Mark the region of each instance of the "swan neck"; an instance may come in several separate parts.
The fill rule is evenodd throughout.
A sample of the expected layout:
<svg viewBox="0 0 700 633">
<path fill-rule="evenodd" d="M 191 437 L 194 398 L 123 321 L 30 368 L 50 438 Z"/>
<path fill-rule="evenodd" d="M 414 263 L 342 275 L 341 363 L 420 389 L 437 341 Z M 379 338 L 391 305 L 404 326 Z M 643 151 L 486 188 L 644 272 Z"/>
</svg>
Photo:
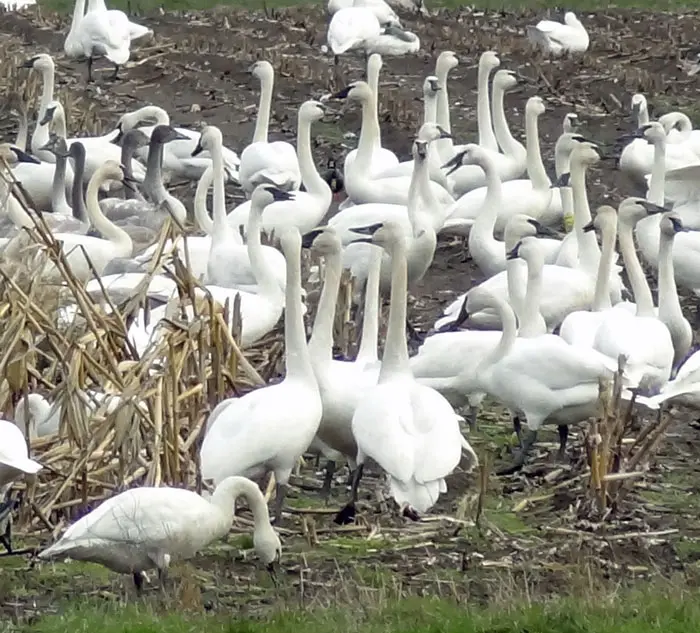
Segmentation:
<svg viewBox="0 0 700 633">
<path fill-rule="evenodd" d="M 612 271 L 615 249 L 616 234 L 615 227 L 604 227 L 602 234 L 602 246 L 600 259 L 596 279 L 592 309 L 595 313 L 611 308 L 612 304 L 610 298 L 610 278 Z"/>
<path fill-rule="evenodd" d="M 527 163 L 527 174 L 535 189 L 542 189 L 549 188 L 551 184 L 544 168 L 541 156 L 538 128 L 538 117 L 536 113 L 531 112 L 526 115 L 526 141 Z"/>
<path fill-rule="evenodd" d="M 584 232 L 584 227 L 592 220 L 588 199 L 586 185 L 586 165 L 580 161 L 574 159 L 571 163 L 571 193 L 573 205 L 574 221 L 574 229 L 580 258 L 584 269 L 592 273 L 599 263 L 600 251 L 594 232 Z"/>
<path fill-rule="evenodd" d="M 391 376 L 402 375 L 410 372 L 408 352 L 405 333 L 407 308 L 407 265 L 405 240 L 400 237 L 391 253 L 391 283 L 389 319 L 382 363 L 379 380 L 381 382 Z"/>
<path fill-rule="evenodd" d="M 18 119 L 18 130 L 16 138 L 16 145 L 25 152 L 27 150 L 28 132 L 28 118 L 26 110 L 22 109 L 19 114 Z"/>
<path fill-rule="evenodd" d="M 333 329 L 337 300 L 340 287 L 342 268 L 342 252 L 338 251 L 331 254 L 325 258 L 325 268 L 324 281 L 311 336 L 308 346 L 312 359 L 319 363 L 328 364 L 332 359 L 333 337 Z"/>
<path fill-rule="evenodd" d="M 297 151 L 302 182 L 305 187 L 307 192 L 315 196 L 327 196 L 328 202 L 329 206 L 333 195 L 332 194 L 329 186 L 321 176 L 318 171 L 314 162 L 311 145 L 311 121 L 305 117 L 299 117 L 297 137 Z"/>
<path fill-rule="evenodd" d="M 424 116 L 423 123 L 437 123 L 437 109 L 438 105 L 437 100 L 437 96 L 432 94 L 423 98 L 425 99 L 424 106 Z"/>
<path fill-rule="evenodd" d="M 540 306 L 542 293 L 544 260 L 542 256 L 538 254 L 533 256 L 526 262 L 528 273 L 528 277 L 526 294 L 523 309 L 522 321 L 520 324 L 519 334 L 522 338 L 537 336 L 546 333 L 546 326 L 544 332 L 542 326 L 542 318 L 540 312 Z"/>
<path fill-rule="evenodd" d="M 246 229 L 247 241 L 247 248 L 251 269 L 259 287 L 259 293 L 269 297 L 277 297 L 281 293 L 281 289 L 265 257 L 261 241 L 262 215 L 264 210 L 251 202 L 251 206 Z M 289 275 L 289 263 L 288 265 L 288 273 Z"/>
<path fill-rule="evenodd" d="M 498 143 L 505 153 L 512 154 L 523 146 L 513 137 L 509 127 L 505 112 L 505 90 L 500 86 L 494 84 L 492 98 L 492 113 L 494 132 Z"/>
<path fill-rule="evenodd" d="M 477 376 L 484 370 L 496 364 L 506 357 L 514 345 L 517 335 L 517 325 L 515 313 L 511 307 L 504 301 L 498 301 L 497 308 L 502 324 L 502 334 L 497 345 L 478 365 L 476 369 Z"/>
<path fill-rule="evenodd" d="M 637 308 L 636 315 L 640 317 L 654 317 L 654 307 L 652 295 L 641 265 L 635 250 L 633 234 L 633 228 L 624 222 L 621 221 L 619 231 L 619 243 L 628 277 L 632 290 Z"/>
<path fill-rule="evenodd" d="M 647 199 L 651 202 L 658 205 L 663 206 L 665 197 L 664 195 L 665 175 L 666 168 L 665 165 L 665 157 L 666 143 L 665 139 L 659 138 L 654 141 L 654 147 L 652 169 L 647 196 Z"/>
<path fill-rule="evenodd" d="M 673 246 L 674 236 L 669 236 L 661 232 L 659 246 L 658 281 L 658 299 L 659 317 L 665 316 L 678 315 L 683 318 L 681 307 L 674 275 Z"/>
<path fill-rule="evenodd" d="M 54 213 L 61 214 L 65 214 L 68 209 L 70 209 L 66 199 L 65 190 L 66 186 L 65 179 L 67 159 L 66 155 L 57 155 L 56 160 L 52 184 L 51 199 L 51 206 Z"/>
<path fill-rule="evenodd" d="M 449 97 L 447 85 L 447 81 L 448 73 L 447 69 L 441 69 L 437 74 L 439 90 L 437 96 L 436 106 L 437 108 L 436 121 L 446 132 L 451 133 L 451 120 L 449 106 Z"/>
<path fill-rule="evenodd" d="M 84 195 L 84 181 L 85 157 L 81 154 L 74 158 L 73 164 L 74 168 L 74 172 L 73 183 L 71 193 L 71 199 L 73 212 L 73 216 L 80 221 L 85 223 L 89 222 L 89 218 L 87 212 Z"/>
<path fill-rule="evenodd" d="M 121 158 L 120 156 L 121 163 L 124 167 L 125 175 L 129 178 L 133 179 L 132 160 L 136 150 L 134 146 L 130 144 L 124 144 L 121 151 Z M 145 201 L 143 195 L 136 189 L 125 188 L 126 198 L 143 202 Z"/>
<path fill-rule="evenodd" d="M 488 83 L 491 70 L 487 66 L 480 64 L 478 71 L 477 119 L 478 133 L 478 144 L 482 147 L 489 150 L 498 152 L 499 150 L 497 141 L 492 126 L 490 108 L 489 87 Z"/>
<path fill-rule="evenodd" d="M 104 214 L 100 208 L 98 195 L 101 185 L 109 179 L 101 170 L 98 170 L 91 179 L 88 185 L 86 197 L 87 197 L 87 214 L 91 225 L 100 232 L 103 238 L 129 251 L 127 256 L 130 256 L 133 248 L 133 243 L 129 235 L 122 229 L 109 220 Z"/>
<path fill-rule="evenodd" d="M 213 145 L 211 153 L 212 157 L 213 177 L 213 227 L 216 232 L 225 232 L 228 228 L 227 217 L 225 203 L 225 175 L 222 145 L 218 140 Z"/>
<path fill-rule="evenodd" d="M 213 182 L 214 176 L 214 170 L 213 165 L 209 165 L 201 176 L 196 188 L 194 202 L 194 213 L 196 222 L 205 233 L 210 236 L 214 236 L 214 225 L 207 209 L 207 193 Z"/>
<path fill-rule="evenodd" d="M 245 478 L 234 476 L 225 479 L 217 486 L 212 495 L 210 503 L 218 509 L 223 520 L 221 530 L 221 534 L 226 534 L 230 529 L 235 513 L 235 502 L 240 496 L 245 499 L 254 517 L 255 531 L 264 526 L 268 526 L 270 520 L 267 505 L 257 485 Z"/>
<path fill-rule="evenodd" d="M 365 290 L 365 298 L 360 347 L 358 351 L 357 360 L 369 362 L 379 360 L 377 351 L 379 332 L 379 294 L 383 253 L 383 249 L 372 244 L 371 251 L 370 265 Z"/>
<path fill-rule="evenodd" d="M 361 160 L 360 165 L 369 166 L 371 163 L 373 150 L 380 142 L 380 133 L 376 109 L 372 113 L 373 105 L 372 99 L 369 99 L 362 102 L 362 117 L 360 135 L 357 151 L 356 160 Z"/>
<path fill-rule="evenodd" d="M 261 89 L 258 112 L 254 133 L 253 142 L 267 142 L 269 130 L 269 125 L 271 105 L 274 82 L 274 75 L 270 74 L 265 76 L 261 82 Z"/>
<path fill-rule="evenodd" d="M 152 202 L 159 204 L 166 198 L 167 194 L 163 181 L 162 174 L 162 165 L 164 148 L 162 143 L 155 139 L 151 139 L 147 159 L 146 172 L 144 177 L 143 188 L 146 194 L 150 197 Z"/>
</svg>

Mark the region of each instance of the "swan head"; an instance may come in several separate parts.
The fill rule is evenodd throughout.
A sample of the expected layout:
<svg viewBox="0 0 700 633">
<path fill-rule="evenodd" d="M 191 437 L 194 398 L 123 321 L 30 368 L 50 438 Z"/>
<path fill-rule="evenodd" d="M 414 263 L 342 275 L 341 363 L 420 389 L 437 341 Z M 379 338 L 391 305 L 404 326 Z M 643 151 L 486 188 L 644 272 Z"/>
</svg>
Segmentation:
<svg viewBox="0 0 700 633">
<path fill-rule="evenodd" d="M 457 154 L 448 164 L 453 163 L 454 159 L 459 158 L 459 161 L 448 174 L 448 175 L 463 165 L 480 165 L 489 160 L 489 158 L 484 150 L 477 144 L 471 143 L 466 145 L 465 144 L 465 149 Z"/>
<path fill-rule="evenodd" d="M 582 26 L 582 24 L 575 14 L 575 13 L 569 11 L 564 14 L 564 23 L 569 26 L 575 27 Z"/>
<path fill-rule="evenodd" d="M 270 523 L 266 522 L 254 531 L 253 543 L 256 554 L 261 561 L 274 578 L 276 567 L 279 563 L 282 553 L 282 546 L 278 535 Z"/>
<path fill-rule="evenodd" d="M 538 117 L 545 112 L 545 107 L 544 102 L 542 98 L 538 96 L 534 96 L 529 98 L 526 104 L 526 116 L 529 114 Z"/>
<path fill-rule="evenodd" d="M 325 108 L 321 102 L 314 100 L 310 100 L 303 103 L 300 107 L 298 117 L 300 121 L 303 120 L 310 122 L 315 122 L 321 120 L 325 115 Z"/>
<path fill-rule="evenodd" d="M 436 76 L 428 76 L 425 80 L 423 86 L 423 93 L 425 99 L 435 98 L 440 89 L 439 81 Z"/>
<path fill-rule="evenodd" d="M 584 140 L 582 141 L 576 141 L 571 152 L 571 160 L 572 164 L 578 163 L 587 167 L 598 163 L 603 158 L 601 150 L 596 144 L 589 141 Z"/>
<path fill-rule="evenodd" d="M 620 205 L 618 209 L 618 214 L 619 222 L 624 223 L 629 226 L 633 226 L 638 222 L 648 216 L 668 211 L 668 209 L 650 202 L 643 198 L 635 197 L 627 197 Z"/>
<path fill-rule="evenodd" d="M 249 71 L 253 76 L 261 82 L 269 81 L 274 78 L 274 70 L 270 62 L 263 60 L 259 60 L 250 66 Z"/>
<path fill-rule="evenodd" d="M 302 248 L 310 248 L 313 253 L 318 255 L 325 256 L 333 255 L 342 252 L 342 243 L 337 233 L 333 227 L 328 226 L 315 229 L 307 233 L 302 236 Z"/>
<path fill-rule="evenodd" d="M 582 228 L 584 232 L 590 232 L 595 230 L 602 231 L 606 230 L 606 228 L 612 229 L 613 234 L 616 230 L 617 224 L 617 212 L 614 207 L 607 205 L 601 205 L 598 209 L 594 218 Z"/>
<path fill-rule="evenodd" d="M 657 121 L 652 121 L 640 127 L 629 136 L 633 138 L 640 138 L 645 140 L 650 144 L 663 143 L 666 139 L 666 131 L 663 125 Z"/>
<path fill-rule="evenodd" d="M 161 124 L 169 124 L 170 118 L 166 110 L 157 106 L 151 105 L 142 107 L 132 112 L 128 112 L 122 115 L 118 121 L 116 127 L 119 132 L 118 139 L 123 134 L 143 123 L 152 123 L 156 125 Z"/>
<path fill-rule="evenodd" d="M 222 133 L 218 127 L 212 125 L 208 125 L 202 130 L 198 142 L 191 155 L 194 157 L 205 151 L 210 151 L 217 147 L 221 147 L 223 143 Z M 163 142 L 167 142 L 171 140 L 176 140 L 178 136 L 182 137 L 175 129 L 168 126 L 159 126 L 153 131 L 154 136 L 160 127 L 167 127 L 171 132 L 163 132 L 164 138 Z M 177 136 L 171 137 L 173 132 Z"/>
<path fill-rule="evenodd" d="M 382 247 L 391 254 L 403 245 L 405 249 L 405 238 L 403 230 L 400 224 L 394 221 L 386 221 L 362 227 L 351 228 L 350 230 L 355 233 L 369 237 L 359 238 L 352 242 L 369 243 Z"/>
<path fill-rule="evenodd" d="M 378 53 L 371 54 L 367 60 L 367 75 L 369 76 L 373 74 L 373 73 L 377 74 L 380 72 L 383 65 L 383 61 L 381 55 Z"/>
<path fill-rule="evenodd" d="M 373 94 L 369 84 L 363 81 L 357 81 L 350 84 L 335 94 L 331 95 L 330 99 L 347 99 L 353 101 L 359 101 L 363 103 L 369 103 L 373 96 Z"/>
<path fill-rule="evenodd" d="M 458 65 L 459 61 L 454 51 L 444 51 L 440 53 L 436 62 L 436 67 L 435 74 L 439 76 L 444 73 L 446 75 L 447 73 Z"/>
<path fill-rule="evenodd" d="M 637 116 L 642 112 L 646 112 L 648 107 L 646 98 L 642 93 L 637 93 L 632 96 L 631 103 L 632 115 Z"/>
<path fill-rule="evenodd" d="M 69 155 L 67 145 L 65 139 L 56 134 L 50 134 L 48 142 L 40 148 L 41 150 L 48 151 L 59 157 L 68 157 Z"/>
<path fill-rule="evenodd" d="M 506 255 L 506 261 L 520 258 L 527 262 L 529 268 L 544 266 L 544 255 L 538 238 L 534 236 L 524 236 Z"/>
<path fill-rule="evenodd" d="M 126 147 L 134 151 L 139 148 L 148 146 L 150 141 L 148 135 L 138 128 L 134 128 L 121 135 L 121 132 L 118 136 L 111 140 L 112 144 L 121 145 L 121 147 Z"/>
<path fill-rule="evenodd" d="M 552 183 L 551 188 L 559 188 L 570 187 L 570 172 L 564 172 Z"/>
<path fill-rule="evenodd" d="M 479 64 L 479 68 L 486 70 L 490 72 L 494 69 L 500 66 L 500 60 L 497 55 L 495 51 L 485 51 L 480 58 Z"/>
<path fill-rule="evenodd" d="M 39 164 L 40 161 L 26 152 L 15 146 L 9 143 L 2 143 L 0 146 L 0 161 L 4 161 L 7 165 L 11 167 L 19 163 L 28 163 Z"/>
<path fill-rule="evenodd" d="M 516 244 L 525 237 L 559 237 L 556 231 L 544 225 L 534 218 L 525 214 L 516 214 L 507 222 L 504 232 L 504 241 L 507 248 L 513 249 Z"/>
<path fill-rule="evenodd" d="M 251 196 L 251 206 L 261 210 L 274 202 L 285 201 L 294 199 L 293 193 L 288 192 L 270 184 L 261 184 L 256 187 Z"/>
<path fill-rule="evenodd" d="M 33 69 L 42 72 L 53 72 L 55 67 L 53 59 L 49 54 L 39 54 L 25 61 L 19 66 L 20 68 Z"/>
<path fill-rule="evenodd" d="M 44 115 L 39 122 L 39 125 L 42 126 L 46 125 L 52 122 L 56 118 L 58 118 L 57 115 L 64 116 L 64 111 L 62 106 L 59 101 L 53 100 L 47 107 L 45 111 Z"/>
<path fill-rule="evenodd" d="M 511 70 L 502 69 L 502 70 L 497 71 L 493 79 L 494 85 L 504 91 L 512 90 L 518 83 L 517 74 Z"/>
<path fill-rule="evenodd" d="M 122 182 L 125 187 L 130 189 L 134 189 L 135 183 L 134 179 L 127 176 L 127 171 L 125 167 L 112 160 L 106 160 L 95 173 L 91 179 L 96 179 L 100 182 L 103 182 L 111 180 Z"/>
<path fill-rule="evenodd" d="M 686 227 L 684 227 L 680 216 L 677 213 L 669 212 L 663 215 L 660 222 L 660 226 L 661 234 L 671 238 L 680 232 L 687 232 L 690 230 Z"/>
<path fill-rule="evenodd" d="M 579 124 L 579 116 L 575 113 L 568 113 L 564 116 L 563 123 L 563 133 L 573 133 L 577 128 Z"/>
<path fill-rule="evenodd" d="M 435 123 L 427 122 L 422 125 L 415 140 L 429 142 L 441 139 L 452 138 L 452 135 L 443 128 Z"/>
<path fill-rule="evenodd" d="M 692 129 L 692 124 L 687 116 L 680 112 L 671 112 L 666 114 L 665 114 L 658 118 L 658 122 L 662 125 L 667 135 L 671 130 L 675 129 L 681 131 Z"/>
<path fill-rule="evenodd" d="M 73 141 L 68 149 L 68 155 L 78 164 L 84 165 L 86 158 L 86 151 L 84 146 L 82 142 L 77 141 Z"/>
</svg>

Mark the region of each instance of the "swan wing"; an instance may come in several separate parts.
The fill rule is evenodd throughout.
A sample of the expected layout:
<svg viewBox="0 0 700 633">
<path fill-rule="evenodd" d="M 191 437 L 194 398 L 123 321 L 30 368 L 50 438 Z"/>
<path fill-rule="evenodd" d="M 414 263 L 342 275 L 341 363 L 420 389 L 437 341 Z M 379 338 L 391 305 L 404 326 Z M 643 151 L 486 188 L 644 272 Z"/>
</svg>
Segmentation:
<svg viewBox="0 0 700 633">
<path fill-rule="evenodd" d="M 327 40 L 330 47 L 335 55 L 340 55 L 355 47 L 360 46 L 366 39 L 379 37 L 381 30 L 380 23 L 375 14 L 370 9 L 362 7 L 351 7 L 346 9 L 341 9 L 334 14 L 328 27 Z"/>
</svg>

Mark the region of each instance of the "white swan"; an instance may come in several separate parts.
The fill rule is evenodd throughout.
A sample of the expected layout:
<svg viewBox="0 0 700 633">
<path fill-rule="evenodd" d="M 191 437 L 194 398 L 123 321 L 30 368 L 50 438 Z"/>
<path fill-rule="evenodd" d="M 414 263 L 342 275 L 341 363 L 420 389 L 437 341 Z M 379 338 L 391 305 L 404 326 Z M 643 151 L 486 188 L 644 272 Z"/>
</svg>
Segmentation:
<svg viewBox="0 0 700 633">
<path fill-rule="evenodd" d="M 195 157 L 192 154 L 199 140 L 200 133 L 190 129 L 181 127 L 175 127 L 176 132 L 183 137 L 172 141 L 165 147 L 163 155 L 162 169 L 168 176 L 190 180 L 199 180 L 206 169 L 211 163 L 212 157 L 209 151 L 204 151 Z M 170 125 L 170 117 L 167 111 L 157 106 L 149 105 L 127 113 L 121 116 L 117 124 L 117 134 L 113 141 L 115 143 L 119 142 L 124 134 L 137 127 L 140 123 L 148 121 L 154 125 L 137 128 L 149 137 L 157 125 Z M 240 159 L 236 152 L 226 147 L 222 147 L 225 173 L 227 181 L 238 182 L 238 172 L 240 164 Z M 148 149 L 144 148 L 137 150 L 136 154 L 144 163 L 147 159 Z"/>
<path fill-rule="evenodd" d="M 367 64 L 367 82 L 372 92 L 372 103 L 366 110 L 363 106 L 362 113 L 361 126 L 357 149 L 353 149 L 346 155 L 344 163 L 344 177 L 347 177 L 348 170 L 356 159 L 360 147 L 368 144 L 371 148 L 371 158 L 365 162 L 365 168 L 369 164 L 368 172 L 370 177 L 374 178 L 384 171 L 397 166 L 400 162 L 392 151 L 382 147 L 381 140 L 381 131 L 378 119 L 378 103 L 379 75 L 383 64 L 381 55 L 373 54 L 368 57 Z"/>
<path fill-rule="evenodd" d="M 85 0 L 76 0 L 70 29 L 64 42 L 64 52 L 70 59 L 87 59 L 88 75 L 88 81 L 92 81 L 92 65 L 95 56 L 104 56 L 116 66 L 113 78 L 116 78 L 120 66 L 124 65 L 129 60 L 131 39 L 130 24 L 125 14 L 117 15 L 111 15 L 108 11 L 90 10 L 84 14 Z"/>
<path fill-rule="evenodd" d="M 287 227 L 279 238 L 287 261 L 286 303 L 285 312 L 285 378 L 279 383 L 252 391 L 240 398 L 234 400 L 219 413 L 208 429 L 200 450 L 201 471 L 204 479 L 212 478 L 216 484 L 229 476 L 244 473 L 251 477 L 272 470 L 277 483 L 275 517 L 278 522 L 282 519 L 283 502 L 289 477 L 298 459 L 310 445 L 318 430 L 322 414 L 322 404 L 306 341 L 302 312 L 300 259 L 301 239 L 297 229 Z"/>
<path fill-rule="evenodd" d="M 376 15 L 369 8 L 352 6 L 338 11 L 334 13 L 328 27 L 326 38 L 328 46 L 336 57 L 353 50 L 362 48 L 366 40 L 380 35 L 382 27 Z"/>
<path fill-rule="evenodd" d="M 147 27 L 138 24 L 131 21 L 127 15 L 123 11 L 117 10 L 108 10 L 104 0 L 88 0 L 87 12 L 97 11 L 107 15 L 111 23 L 116 23 L 122 25 L 126 24 L 129 31 L 130 40 L 133 41 L 144 37 L 153 35 L 153 31 Z"/>
<path fill-rule="evenodd" d="M 4 497 L 8 485 L 23 474 L 34 474 L 43 468 L 40 464 L 29 458 L 26 438 L 17 425 L 12 422 L 0 419 L 0 497 Z"/>
<path fill-rule="evenodd" d="M 618 212 L 618 234 L 621 251 L 636 303 L 636 313 L 631 313 L 624 309 L 608 310 L 596 332 L 593 348 L 604 354 L 616 363 L 620 354 L 626 355 L 625 374 L 629 381 L 628 386 L 636 387 L 640 386 L 643 392 L 656 392 L 669 380 L 674 358 L 673 342 L 668 328 L 656 316 L 651 292 L 635 250 L 633 233 L 634 225 L 650 212 L 657 214 L 660 208 L 639 198 L 628 198 L 621 203 Z"/>
<path fill-rule="evenodd" d="M 50 560 L 61 557 L 98 563 L 117 573 L 132 574 L 137 591 L 141 591 L 146 571 L 155 568 L 162 582 L 171 562 L 190 558 L 214 541 L 223 537 L 229 532 L 235 515 L 235 504 L 238 497 L 244 496 L 254 516 L 253 544 L 260 561 L 271 569 L 271 565 L 280 559 L 282 550 L 279 538 L 269 522 L 269 516 L 262 493 L 253 482 L 242 477 L 229 477 L 219 483 L 209 499 L 205 499 L 196 493 L 182 488 L 158 487 L 142 487 L 129 489 L 107 500 L 68 528 L 58 541 L 38 554 L 40 560 Z"/>
<path fill-rule="evenodd" d="M 658 122 L 663 126 L 667 136 L 667 142 L 673 144 L 683 144 L 692 150 L 695 154 L 700 156 L 700 130 L 694 130 L 692 122 L 686 114 L 677 111 L 665 114 L 658 118 Z"/>
<path fill-rule="evenodd" d="M 370 277 L 367 284 L 361 346 L 357 359 L 353 362 L 333 360 L 333 328 L 337 297 L 340 286 L 342 267 L 341 259 L 342 245 L 335 231 L 330 227 L 323 227 L 306 234 L 303 239 L 303 245 L 325 258 L 325 276 L 311 337 L 308 344 L 309 352 L 316 377 L 323 406 L 323 413 L 317 435 L 327 445 L 347 458 L 352 471 L 356 468 L 357 445 L 351 429 L 351 422 L 356 407 L 368 389 L 376 385 L 379 369 L 376 357 L 379 303 L 378 294 L 381 253 L 379 247 L 374 247 Z M 328 477 L 324 483 L 324 494 L 329 495 L 331 482 Z"/>
<path fill-rule="evenodd" d="M 545 53 L 555 56 L 560 56 L 566 53 L 583 53 L 587 51 L 590 43 L 587 31 L 576 15 L 572 11 L 567 11 L 564 16 L 564 23 L 550 20 L 541 20 L 534 26 L 527 26 L 528 39 Z"/>
<path fill-rule="evenodd" d="M 279 234 L 284 227 L 294 226 L 301 232 L 307 232 L 316 227 L 327 213 L 332 201 L 332 192 L 328 184 L 319 173 L 314 163 L 311 145 L 311 127 L 313 123 L 321 120 L 325 112 L 324 106 L 319 101 L 307 101 L 300 106 L 298 116 L 297 147 L 302 182 L 306 191 L 291 191 L 288 200 L 273 203 L 265 209 L 262 219 L 263 230 L 268 234 L 274 233 Z M 227 223 L 237 231 L 241 225 L 246 226 L 251 203 L 246 201 L 227 215 Z"/>
<path fill-rule="evenodd" d="M 348 194 L 355 204 L 374 202 L 407 205 L 410 178 L 404 176 L 391 178 L 372 178 L 368 172 L 367 167 L 372 159 L 375 130 L 361 139 L 356 158 L 345 171 L 345 187 Z M 331 97 L 337 99 L 348 99 L 352 101 L 358 101 L 362 104 L 363 118 L 368 117 L 373 104 L 373 97 L 372 90 L 366 82 L 360 81 L 351 84 Z M 430 188 L 439 205 L 445 206 L 454 200 L 447 190 L 436 182 L 430 181 Z"/>
<path fill-rule="evenodd" d="M 240 157 L 239 178 L 244 191 L 249 195 L 260 183 L 269 183 L 286 190 L 298 190 L 301 182 L 300 168 L 296 152 L 291 144 L 283 141 L 268 142 L 268 133 L 274 82 L 274 70 L 269 62 L 263 60 L 255 63 L 251 68 L 251 74 L 261 81 L 261 91 L 255 129 L 252 143 L 243 150 Z"/>
<path fill-rule="evenodd" d="M 198 184 L 195 196 L 195 216 L 199 224 L 212 239 L 207 261 L 207 283 L 228 288 L 237 288 L 251 292 L 257 291 L 257 283 L 247 247 L 243 243 L 239 233 L 227 222 L 225 204 L 223 157 L 220 152 L 222 139 L 220 130 L 213 126 L 207 126 L 202 132 L 201 139 L 195 150 L 200 147 L 213 155 L 213 165 L 205 171 Z M 284 257 L 277 249 L 269 246 L 261 246 L 266 265 L 272 272 L 282 290 L 286 282 L 286 265 Z M 210 218 L 206 208 L 206 194 L 213 181 L 214 185 L 213 208 L 213 222 Z"/>
<path fill-rule="evenodd" d="M 414 519 L 418 518 L 415 512 L 425 512 L 433 506 L 441 493 L 446 491 L 445 477 L 460 463 L 462 444 L 471 454 L 473 464 L 477 463 L 476 455 L 461 435 L 458 418 L 449 402 L 435 390 L 417 383 L 411 374 L 405 335 L 407 275 L 405 242 L 401 228 L 392 222 L 380 226 L 368 227 L 365 232 L 372 233 L 371 242 L 386 249 L 392 257 L 392 279 L 389 324 L 381 369 L 377 385 L 365 393 L 352 418 L 352 430 L 358 445 L 357 468 L 354 475 L 350 508 L 354 507 L 357 496 L 357 488 L 366 458 L 373 458 L 389 475 L 391 493 L 404 514 Z"/>
<path fill-rule="evenodd" d="M 526 104 L 526 134 L 528 178 L 505 182 L 502 186 L 502 193 L 505 204 L 499 211 L 496 226 L 497 233 L 501 234 L 508 219 L 517 213 L 524 213 L 532 216 L 545 223 L 552 223 L 556 218 L 551 216 L 548 210 L 552 195 L 551 183 L 543 166 L 540 151 L 537 119 L 545 112 L 544 101 L 539 97 L 531 97 Z M 447 212 L 448 217 L 445 223 L 445 230 L 465 220 L 474 220 L 483 206 L 487 191 L 485 186 L 466 193 L 453 203 Z"/>
</svg>

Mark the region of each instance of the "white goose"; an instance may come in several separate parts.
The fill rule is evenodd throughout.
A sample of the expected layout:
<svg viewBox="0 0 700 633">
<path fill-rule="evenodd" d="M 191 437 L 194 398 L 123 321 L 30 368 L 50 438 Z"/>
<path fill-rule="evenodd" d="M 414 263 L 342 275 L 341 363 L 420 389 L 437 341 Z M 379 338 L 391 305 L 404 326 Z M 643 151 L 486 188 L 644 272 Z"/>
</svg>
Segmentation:
<svg viewBox="0 0 700 633">
<path fill-rule="evenodd" d="M 223 537 L 229 532 L 234 518 L 236 501 L 241 495 L 245 498 L 254 518 L 253 546 L 260 560 L 272 572 L 272 565 L 281 558 L 281 542 L 270 524 L 268 511 L 259 488 L 251 481 L 242 477 L 229 477 L 219 483 L 210 498 L 206 499 L 194 492 L 181 488 L 159 487 L 140 487 L 127 490 L 107 500 L 68 528 L 58 541 L 38 554 L 40 560 L 50 560 L 58 557 L 98 563 L 117 573 L 131 574 L 138 592 L 141 592 L 146 571 L 156 568 L 162 583 L 171 562 L 190 558 L 214 541 Z"/>
<path fill-rule="evenodd" d="M 501 234 L 509 217 L 518 213 L 524 213 L 532 216 L 545 223 L 551 224 L 556 218 L 549 215 L 549 206 L 552 196 L 551 183 L 543 166 L 540 150 L 537 119 L 545 112 L 544 101 L 539 97 L 531 97 L 526 104 L 526 134 L 528 178 L 504 182 L 502 186 L 502 195 L 506 203 L 499 211 L 495 232 Z M 487 191 L 485 186 L 466 193 L 453 203 L 447 212 L 448 218 L 445 222 L 445 230 L 465 220 L 474 220 L 482 207 Z"/>
<path fill-rule="evenodd" d="M 374 179 L 369 176 L 367 168 L 371 161 L 375 142 L 374 138 L 376 131 L 372 129 L 371 133 L 361 138 L 356 157 L 352 163 L 345 171 L 345 187 L 349 197 L 357 204 L 374 202 L 407 205 L 410 182 L 409 177 L 378 178 Z M 372 90 L 366 82 L 357 81 L 335 94 L 331 98 L 358 101 L 362 104 L 363 117 L 368 116 L 373 103 L 373 97 Z M 439 205 L 444 206 L 454 200 L 447 190 L 436 182 L 430 181 L 430 188 Z"/>
<path fill-rule="evenodd" d="M 460 463 L 462 445 L 471 455 L 473 464 L 477 463 L 476 455 L 461 435 L 458 418 L 449 402 L 436 391 L 417 383 L 410 372 L 405 333 L 407 277 L 405 241 L 400 227 L 392 222 L 368 228 L 364 231 L 372 234 L 372 243 L 383 247 L 390 253 L 392 260 L 392 280 L 389 324 L 381 369 L 377 385 L 365 393 L 352 418 L 352 430 L 358 445 L 357 468 L 354 474 L 351 501 L 347 509 L 352 509 L 357 498 L 357 488 L 366 458 L 373 458 L 389 475 L 391 494 L 405 514 L 414 519 L 434 505 L 440 493 L 446 491 L 445 477 Z"/>
<path fill-rule="evenodd" d="M 583 53 L 587 51 L 589 46 L 589 36 L 584 26 L 573 12 L 567 11 L 564 16 L 564 23 L 550 20 L 541 20 L 534 26 L 527 26 L 528 39 L 545 53 L 554 56 L 559 56 L 569 53 Z"/>
<path fill-rule="evenodd" d="M 257 185 L 268 182 L 284 190 L 298 190 L 301 182 L 300 167 L 296 152 L 291 144 L 283 141 L 268 142 L 268 133 L 274 82 L 274 70 L 269 62 L 263 60 L 255 63 L 251 68 L 251 74 L 261 81 L 261 91 L 253 142 L 244 149 L 240 156 L 239 179 L 245 192 L 250 195 Z"/>
<path fill-rule="evenodd" d="M 317 433 L 322 414 L 322 403 L 307 345 L 302 313 L 300 256 L 301 239 L 296 227 L 283 230 L 280 240 L 287 262 L 285 334 L 285 378 L 279 383 L 252 391 L 240 398 L 232 399 L 230 404 L 222 408 L 207 431 L 200 450 L 201 471 L 203 479 L 213 479 L 216 485 L 229 476 L 244 473 L 252 477 L 272 471 L 276 480 L 275 519 L 281 521 L 285 492 L 290 475 L 299 458 L 309 446 Z"/>
<path fill-rule="evenodd" d="M 292 191 L 288 200 L 276 202 L 265 209 L 262 220 L 262 228 L 268 235 L 274 232 L 278 235 L 284 227 L 295 226 L 300 232 L 307 232 L 317 226 L 328 211 L 332 201 L 332 192 L 328 184 L 319 173 L 314 163 L 311 145 L 311 127 L 313 123 L 321 120 L 325 112 L 324 106 L 318 101 L 307 101 L 300 106 L 298 116 L 297 147 L 301 177 L 306 191 Z M 248 200 L 227 215 L 227 223 L 238 231 L 241 225 L 246 226 L 251 204 Z"/>
</svg>

